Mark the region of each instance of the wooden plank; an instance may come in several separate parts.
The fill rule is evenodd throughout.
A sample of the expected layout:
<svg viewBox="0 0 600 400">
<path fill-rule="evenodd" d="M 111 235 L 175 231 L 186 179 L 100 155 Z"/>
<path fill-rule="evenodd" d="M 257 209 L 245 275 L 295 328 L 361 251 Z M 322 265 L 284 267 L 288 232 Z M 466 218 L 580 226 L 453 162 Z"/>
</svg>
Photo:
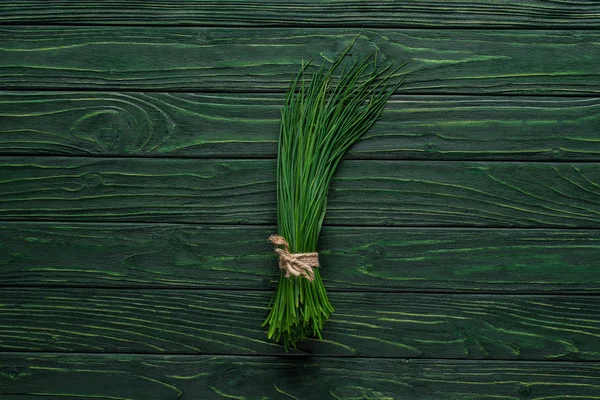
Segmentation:
<svg viewBox="0 0 600 400">
<path fill-rule="evenodd" d="M 55 89 L 104 89 L 245 91 L 252 90 L 285 90 L 303 60 L 314 59 L 315 69 L 321 63 L 333 60 L 357 37 L 349 62 L 377 49 L 384 63 L 406 64 L 401 74 L 408 74 L 401 90 L 406 93 L 574 94 L 596 94 L 600 92 L 600 31 L 586 31 L 400 30 L 363 31 L 358 38 L 356 29 L 218 29 L 133 27 L 5 27 L 0 30 L 3 45 L 0 51 L 0 88 Z"/>
<path fill-rule="evenodd" d="M 213 399 L 344 399 L 465 400 L 528 399 L 595 399 L 600 391 L 600 366 L 596 363 L 528 362 L 509 362 L 495 361 L 483 362 L 370 359 L 341 359 L 321 357 L 306 358 L 201 356 L 83 355 L 15 354 L 4 353 L 0 359 L 0 393 L 11 395 L 27 395 L 39 393 L 43 396 L 142 400 L 190 398 Z"/>
<path fill-rule="evenodd" d="M 35 220 L 165 222 L 247 224 L 275 224 L 275 160 L 65 158 L 59 157 L 2 157 L 0 161 L 0 220 Z M 562 163 L 466 162 L 405 162 L 395 161 L 349 160 L 344 162 L 332 184 L 328 205 L 327 224 L 336 225 L 533 227 L 596 228 L 600 226 L 600 204 L 599 200 L 600 165 L 595 163 L 570 164 Z"/>
<path fill-rule="evenodd" d="M 488 292 L 492 291 L 600 293 L 600 276 L 597 270 L 597 261 L 600 257 L 600 230 L 570 230 L 379 228 L 325 227 L 320 240 L 320 257 L 323 276 L 329 289 L 340 290 L 383 291 L 387 290 Z M 229 288 L 272 289 L 276 275 L 276 259 L 266 239 L 276 228 L 268 226 L 214 226 L 113 224 L 1 223 L 0 228 L 0 285 L 25 286 L 73 286 L 81 285 L 98 287 Z"/>
<path fill-rule="evenodd" d="M 593 296 L 565 296 L 410 294 L 389 293 L 338 292 L 329 294 L 336 311 L 323 332 L 325 341 L 307 340 L 300 345 L 300 353 L 343 356 L 474 359 L 569 360 L 600 360 L 600 298 Z M 0 351 L 33 351 L 216 354 L 283 354 L 283 347 L 267 340 L 263 324 L 272 291 L 174 290 L 40 289 L 0 289 Z"/>
<path fill-rule="evenodd" d="M 600 22 L 600 6 L 589 1 L 551 2 L 536 0 L 527 0 L 511 4 L 500 0 L 477 0 L 471 1 L 457 0 L 438 2 L 410 0 L 399 3 L 391 0 L 384 0 L 376 2 L 364 2 L 356 0 L 341 0 L 325 2 L 314 0 L 297 0 L 292 3 L 270 1 L 214 0 L 190 0 L 174 2 L 151 0 L 141 2 L 115 3 L 107 0 L 83 1 L 75 3 L 56 0 L 8 0 L 0 3 L 0 23 L 23 24 L 82 24 L 163 25 L 258 26 L 262 27 L 281 26 L 311 26 L 398 27 L 532 27 L 596 28 Z"/>
<path fill-rule="evenodd" d="M 5 400 L 55 400 L 56 396 L 50 394 L 46 395 L 32 395 L 10 394 L 2 394 L 2 392 L 0 389 L 0 399 Z M 64 396 L 61 399 L 70 400 L 74 397 Z"/>
<path fill-rule="evenodd" d="M 0 117 L 3 121 L 0 136 L 0 154 L 148 156 L 172 157 L 276 157 L 276 147 L 283 96 L 279 94 L 120 93 L 103 92 L 0 92 Z M 389 103 L 381 121 L 350 151 L 349 158 L 375 159 L 504 160 L 600 160 L 600 143 L 597 130 L 600 123 L 600 98 L 575 98 L 435 96 L 395 96 Z"/>
</svg>

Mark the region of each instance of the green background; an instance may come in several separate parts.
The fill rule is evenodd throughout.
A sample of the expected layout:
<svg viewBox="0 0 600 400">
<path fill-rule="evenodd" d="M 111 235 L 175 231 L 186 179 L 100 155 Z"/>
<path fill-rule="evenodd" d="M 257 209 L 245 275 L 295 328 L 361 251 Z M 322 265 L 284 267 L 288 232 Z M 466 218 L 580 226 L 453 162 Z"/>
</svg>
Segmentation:
<svg viewBox="0 0 600 400">
<path fill-rule="evenodd" d="M 110 1 L 6 0 L 0 6 L 0 400 L 375 399 L 492 400 L 600 399 L 600 29 L 600 3 L 593 1 L 408 1 L 307 0 L 290 2 L 265 0 Z M 380 122 L 352 149 L 333 181 L 320 247 L 323 275 L 336 311 L 326 327 L 323 341 L 307 340 L 290 353 L 268 340 L 261 326 L 275 282 L 277 261 L 266 238 L 276 231 L 275 164 L 279 118 L 285 89 L 302 62 L 312 58 L 315 66 L 335 59 L 356 37 L 350 59 L 378 49 L 384 63 L 405 63 L 406 82 L 391 100 Z"/>
</svg>

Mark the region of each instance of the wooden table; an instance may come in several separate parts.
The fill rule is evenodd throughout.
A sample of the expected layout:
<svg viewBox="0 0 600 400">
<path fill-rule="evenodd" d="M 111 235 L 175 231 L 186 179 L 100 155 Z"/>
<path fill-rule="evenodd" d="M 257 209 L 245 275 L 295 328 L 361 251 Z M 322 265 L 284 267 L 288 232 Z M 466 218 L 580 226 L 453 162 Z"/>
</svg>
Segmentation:
<svg viewBox="0 0 600 400">
<path fill-rule="evenodd" d="M 418 1 L 276 1 L 266 0 L 108 1 L 6 0 L 0 4 L 0 344 L 0 400 L 97 399 L 116 400 L 225 399 L 442 399 L 600 399 L 600 43 L 600 1 Z M 304 59 L 318 65 L 332 60 L 356 37 L 350 59 L 378 49 L 383 63 L 408 63 L 399 72 L 407 78 L 375 127 L 353 148 L 334 179 L 321 246 L 322 272 L 336 311 L 324 331 L 324 341 L 308 340 L 289 353 L 268 340 L 261 326 L 276 279 L 276 259 L 266 238 L 276 231 L 275 164 L 280 107 L 286 87 Z"/>
</svg>

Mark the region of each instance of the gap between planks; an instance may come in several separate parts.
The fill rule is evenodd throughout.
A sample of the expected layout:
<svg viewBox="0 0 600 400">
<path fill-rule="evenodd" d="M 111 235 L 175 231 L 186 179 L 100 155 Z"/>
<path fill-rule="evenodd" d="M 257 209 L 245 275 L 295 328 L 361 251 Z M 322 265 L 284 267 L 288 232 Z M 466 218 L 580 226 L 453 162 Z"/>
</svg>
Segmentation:
<svg viewBox="0 0 600 400">
<path fill-rule="evenodd" d="M 237 90 L 231 90 L 226 88 L 212 89 L 208 88 L 193 90 L 174 87 L 167 90 L 163 89 L 122 87 L 109 89 L 86 87 L 68 87 L 52 86 L 51 88 L 45 87 L 26 87 L 5 85 L 0 87 L 0 92 L 46 92 L 51 93 L 55 92 L 76 93 L 82 92 L 105 93 L 142 93 L 165 94 L 169 93 L 186 94 L 205 94 L 209 95 L 222 94 L 253 94 L 258 95 L 263 94 L 267 95 L 272 94 L 277 94 L 284 95 L 287 90 L 273 89 L 256 89 L 248 88 Z M 394 93 L 394 96 L 427 97 L 441 97 L 445 96 L 470 97 L 489 97 L 512 98 L 549 98 L 547 99 L 576 98 L 587 99 L 600 97 L 598 93 L 553 93 L 549 94 L 527 93 L 480 92 L 482 93 L 474 92 L 451 92 L 453 93 L 432 91 L 423 92 L 416 90 L 408 92 L 399 91 Z"/>
<path fill-rule="evenodd" d="M 578 231 L 599 231 L 600 227 L 585 227 L 545 226 L 531 226 L 526 228 L 517 226 L 492 225 L 480 226 L 470 226 L 424 225 L 415 225 L 405 224 L 397 226 L 370 224 L 363 224 L 359 225 L 339 223 L 324 223 L 323 227 L 359 228 L 363 229 L 419 229 L 478 230 L 505 230 L 509 231 L 522 230 L 551 230 Z M 224 222 L 216 224 L 212 222 L 207 223 L 178 221 L 168 222 L 141 221 L 123 220 L 100 220 L 88 219 L 84 221 L 75 220 L 51 219 L 45 219 L 37 218 L 34 220 L 5 218 L 0 220 L 0 224 L 7 223 L 35 223 L 46 224 L 50 223 L 81 224 L 89 224 L 98 225 L 102 224 L 115 226 L 120 224 L 127 225 L 137 225 L 144 224 L 172 226 L 176 226 L 229 227 L 233 226 L 260 227 L 273 226 L 273 223 L 258 223 L 254 222 L 249 224 L 234 222 L 230 223 Z"/>
<path fill-rule="evenodd" d="M 404 289 L 378 289 L 368 290 L 327 288 L 327 293 L 382 294 L 390 294 L 407 295 L 411 294 L 420 295 L 468 295 L 471 297 L 501 296 L 512 297 L 522 297 L 559 296 L 583 298 L 588 297 L 592 298 L 600 296 L 600 292 L 593 291 L 569 290 L 562 289 L 554 291 L 552 290 L 537 291 L 533 290 L 517 290 L 511 291 L 507 290 L 487 291 L 458 290 Z M 213 292 L 217 291 L 224 292 L 251 292 L 255 293 L 268 292 L 266 293 L 274 292 L 275 288 L 261 288 L 225 287 L 221 288 L 217 287 L 205 288 L 193 286 L 141 285 L 122 286 L 61 284 L 61 286 L 45 284 L 36 285 L 4 284 L 0 284 L 0 289 L 48 290 L 77 289 L 88 289 L 96 291 L 157 291 L 155 292 L 166 291 Z"/>
<path fill-rule="evenodd" d="M 48 158 L 70 158 L 79 159 L 84 158 L 99 159 L 124 159 L 147 160 L 159 159 L 180 160 L 219 160 L 223 161 L 234 160 L 276 160 L 277 156 L 248 155 L 232 156 L 223 157 L 216 155 L 188 156 L 167 156 L 163 155 L 141 156 L 134 155 L 130 156 L 125 156 L 105 154 L 74 154 L 70 155 L 58 154 L 47 154 L 39 155 L 28 153 L 3 152 L 0 147 L 0 156 L 8 158 L 13 157 Z M 512 159 L 508 158 L 485 160 L 477 160 L 466 158 L 454 158 L 450 160 L 442 159 L 433 159 L 430 157 L 398 158 L 354 157 L 352 155 L 344 157 L 345 160 L 366 161 L 410 162 L 430 162 L 434 161 L 447 162 L 491 163 L 530 163 L 541 164 L 545 163 L 552 164 L 588 164 L 599 163 L 599 161 L 587 159 L 581 160 L 564 159 L 550 160 L 534 160 Z"/>
<path fill-rule="evenodd" d="M 17 355 L 30 356 L 47 356 L 66 355 L 76 357 L 92 357 L 96 358 L 120 356 L 130 356 L 143 358 L 147 357 L 155 358 L 165 356 L 174 356 L 191 359 L 216 357 L 238 359 L 238 358 L 251 359 L 259 357 L 271 358 L 275 357 L 280 358 L 301 359 L 310 358 L 311 360 L 344 359 L 354 359 L 380 361 L 386 360 L 401 361 L 405 363 L 443 363 L 447 362 L 471 364 L 476 363 L 478 364 L 483 363 L 493 364 L 502 363 L 510 364 L 517 363 L 542 364 L 546 363 L 554 365 L 600 364 L 600 361 L 590 360 L 550 360 L 546 361 L 522 359 L 508 359 L 504 358 L 484 359 L 446 358 L 422 358 L 410 357 L 370 356 L 334 355 L 324 355 L 296 353 L 290 353 L 274 355 L 266 353 L 244 354 L 233 354 L 213 352 L 209 353 L 195 354 L 176 352 L 155 353 L 133 352 L 124 353 L 110 352 L 95 353 L 52 351 L 47 350 L 38 352 L 23 350 L 2 350 L 0 353 L 0 360 L 5 356 L 13 356 Z"/>
</svg>

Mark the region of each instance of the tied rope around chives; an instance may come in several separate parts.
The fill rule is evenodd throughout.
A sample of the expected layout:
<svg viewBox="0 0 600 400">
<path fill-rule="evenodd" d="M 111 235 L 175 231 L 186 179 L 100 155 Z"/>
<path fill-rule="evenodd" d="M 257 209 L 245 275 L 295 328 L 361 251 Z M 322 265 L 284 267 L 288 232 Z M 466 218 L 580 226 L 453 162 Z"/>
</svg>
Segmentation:
<svg viewBox="0 0 600 400">
<path fill-rule="evenodd" d="M 314 280 L 314 267 L 319 267 L 318 252 L 304 253 L 291 253 L 290 250 L 289 244 L 284 237 L 277 235 L 271 235 L 269 239 L 275 246 L 274 252 L 279 256 L 279 268 L 285 272 L 285 276 L 286 278 L 303 276 L 311 282 Z"/>
</svg>

